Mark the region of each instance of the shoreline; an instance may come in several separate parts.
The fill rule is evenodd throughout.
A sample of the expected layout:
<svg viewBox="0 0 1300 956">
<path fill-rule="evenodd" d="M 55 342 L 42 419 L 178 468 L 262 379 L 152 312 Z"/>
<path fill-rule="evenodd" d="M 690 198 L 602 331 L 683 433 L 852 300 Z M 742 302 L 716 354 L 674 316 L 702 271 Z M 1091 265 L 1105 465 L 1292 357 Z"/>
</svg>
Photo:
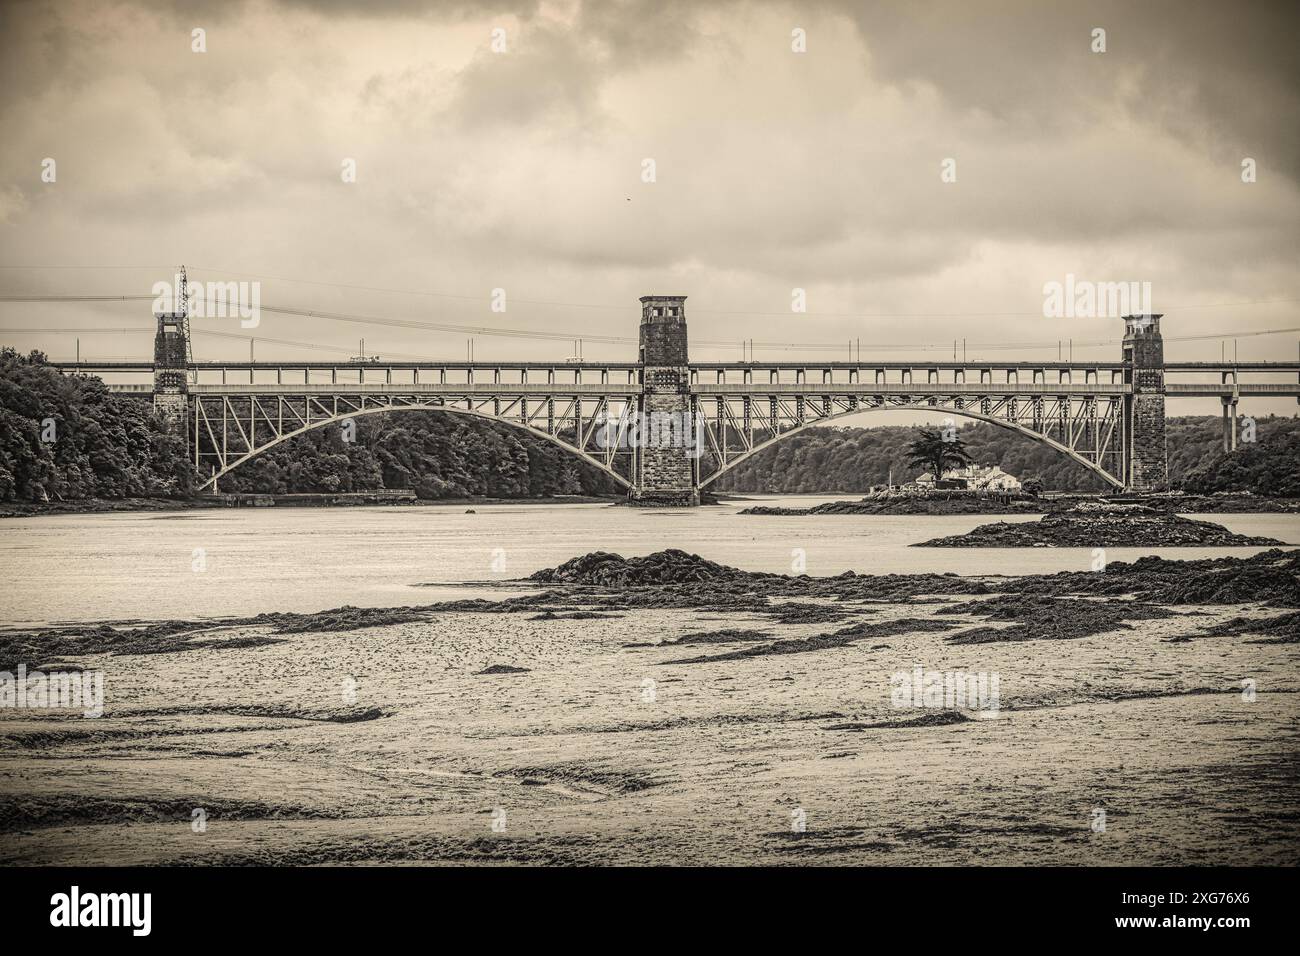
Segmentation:
<svg viewBox="0 0 1300 956">
<path fill-rule="evenodd" d="M 261 510 L 266 508 L 325 509 L 383 506 L 388 507 L 445 507 L 506 504 L 537 505 L 564 504 L 615 504 L 623 499 L 616 497 L 586 496 L 568 496 L 533 498 L 500 498 L 482 497 L 408 500 L 373 497 L 360 493 L 356 500 L 316 501 L 296 499 L 292 496 L 250 495 L 242 496 L 249 498 L 274 499 L 270 505 L 236 504 L 226 500 L 226 496 L 183 499 L 150 498 L 90 499 L 43 503 L 37 502 L 0 502 L 0 519 L 82 514 L 178 512 L 196 510 Z"/>
<path fill-rule="evenodd" d="M 141 497 L 114 499 L 83 499 L 53 502 L 0 502 L 0 519 L 82 514 L 135 513 L 157 513 L 215 509 L 314 508 L 322 509 L 368 507 L 446 507 L 509 504 L 544 506 L 560 504 L 626 504 L 624 496 L 554 496 L 535 498 L 470 497 L 433 499 L 400 499 L 360 492 L 353 499 L 309 500 L 332 497 L 327 493 L 308 493 L 278 496 L 248 493 L 180 499 Z M 1049 498 L 1021 498 L 1008 503 L 964 496 L 930 497 L 901 496 L 826 502 L 801 509 L 758 504 L 738 510 L 739 515 L 767 517 L 798 516 L 909 515 L 1047 515 L 1062 512 L 1082 502 L 1105 500 L 1100 496 L 1065 495 Z M 1173 514 L 1300 514 L 1300 499 L 1245 496 L 1156 495 L 1131 499 Z M 762 501 L 754 495 L 769 493 L 719 493 L 712 495 L 708 505 Z M 802 497 L 819 498 L 840 492 L 773 495 L 785 499 Z M 246 499 L 240 504 L 230 500 L 236 497 Z M 255 499 L 271 503 L 255 504 Z"/>
<path fill-rule="evenodd" d="M 825 502 L 805 508 L 794 508 L 759 505 L 741 510 L 742 515 L 779 517 L 871 515 L 1050 515 L 1062 513 L 1081 505 L 1113 502 L 1140 505 L 1171 514 L 1300 514 L 1300 498 L 1268 498 L 1246 495 L 1227 495 L 1215 496 L 1172 494 L 1138 495 L 1060 495 L 1052 497 L 1008 496 L 987 496 L 964 494 L 867 496 L 858 500 Z"/>
</svg>

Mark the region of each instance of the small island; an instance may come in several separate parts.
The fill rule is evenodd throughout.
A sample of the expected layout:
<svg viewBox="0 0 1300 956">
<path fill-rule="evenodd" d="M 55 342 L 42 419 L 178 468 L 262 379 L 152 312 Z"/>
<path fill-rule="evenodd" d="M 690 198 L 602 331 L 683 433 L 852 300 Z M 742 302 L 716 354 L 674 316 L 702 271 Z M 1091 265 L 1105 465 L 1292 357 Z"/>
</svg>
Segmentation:
<svg viewBox="0 0 1300 956">
<path fill-rule="evenodd" d="M 965 534 L 943 537 L 912 545 L 920 547 L 999 548 L 1037 547 L 1228 547 L 1273 546 L 1285 543 L 1273 538 L 1235 534 L 1219 524 L 1182 517 L 1161 509 L 1140 504 L 1117 504 L 1101 502 L 1079 503 L 1067 511 L 1047 515 L 1038 521 L 992 523 L 979 526 Z"/>
</svg>

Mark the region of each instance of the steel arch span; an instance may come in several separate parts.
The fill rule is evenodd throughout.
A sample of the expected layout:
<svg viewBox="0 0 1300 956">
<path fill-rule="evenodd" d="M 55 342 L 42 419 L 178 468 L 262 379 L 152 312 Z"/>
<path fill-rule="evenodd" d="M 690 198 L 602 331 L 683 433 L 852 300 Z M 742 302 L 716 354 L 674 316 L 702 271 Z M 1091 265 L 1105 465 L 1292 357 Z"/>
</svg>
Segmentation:
<svg viewBox="0 0 1300 956">
<path fill-rule="evenodd" d="M 708 443 L 706 447 L 722 465 L 699 482 L 702 489 L 744 461 L 790 436 L 844 417 L 875 411 L 915 410 L 947 413 L 993 424 L 1025 436 L 1059 452 L 1092 471 L 1114 488 L 1123 489 L 1124 480 L 1106 469 L 1106 461 L 1121 462 L 1119 417 L 1123 414 L 1121 402 L 1108 403 L 1104 411 L 1098 413 L 1096 403 L 1075 413 L 1066 400 L 1049 419 L 1045 401 L 1037 404 L 1037 417 L 1029 417 L 1030 424 L 1018 421 L 1014 398 L 991 404 L 999 406 L 1000 416 L 991 406 L 987 412 L 965 405 L 958 399 L 950 403 L 924 402 L 867 404 L 822 411 L 815 416 L 783 420 L 779 410 L 770 413 L 758 430 L 767 436 L 746 442 L 734 426 L 738 421 L 724 405 L 721 413 L 705 416 L 704 432 Z M 742 438 L 741 446 L 732 448 L 730 439 Z M 1036 421 L 1041 430 L 1031 427 Z"/>
<path fill-rule="evenodd" d="M 273 448 L 311 431 L 364 416 L 414 411 L 437 412 L 467 416 L 512 426 L 561 448 L 615 480 L 624 489 L 632 487 L 627 477 L 613 467 L 622 451 L 614 444 L 598 448 L 600 458 L 591 450 L 603 425 L 610 429 L 605 435 L 620 435 L 627 427 L 628 413 L 606 420 L 610 402 L 598 400 L 592 403 L 593 411 L 584 415 L 581 399 L 571 404 L 565 417 L 538 415 L 551 424 L 546 430 L 528 421 L 527 403 L 516 400 L 503 409 L 499 398 L 478 403 L 493 406 L 493 412 L 476 406 L 472 399 L 462 408 L 440 400 L 393 401 L 388 397 L 331 395 L 329 405 L 315 397 L 296 401 L 292 396 L 221 396 L 219 400 L 195 395 L 189 412 L 193 419 L 193 461 L 201 479 L 206 464 L 211 472 L 197 490 L 214 492 L 221 477 Z M 583 448 L 561 436 L 571 425 Z"/>
</svg>

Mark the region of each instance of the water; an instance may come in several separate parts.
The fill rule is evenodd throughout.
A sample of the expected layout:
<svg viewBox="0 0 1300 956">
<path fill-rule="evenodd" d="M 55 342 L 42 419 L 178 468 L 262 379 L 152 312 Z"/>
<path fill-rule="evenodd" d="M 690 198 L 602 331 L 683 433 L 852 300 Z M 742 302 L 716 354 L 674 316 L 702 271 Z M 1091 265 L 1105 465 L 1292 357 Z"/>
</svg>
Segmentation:
<svg viewBox="0 0 1300 956">
<path fill-rule="evenodd" d="M 397 606 L 474 595 L 475 589 L 418 585 L 506 581 L 596 549 L 635 555 L 674 546 L 743 569 L 790 573 L 796 548 L 804 550 L 808 574 L 938 572 L 1015 574 L 1089 569 L 1093 560 L 1091 549 L 919 549 L 908 545 L 935 537 L 963 533 L 986 522 L 1036 520 L 1038 516 L 740 516 L 737 511 L 756 503 L 801 507 L 858 496 L 752 496 L 746 501 L 690 510 L 643 510 L 599 504 L 508 504 L 467 506 L 231 509 L 162 513 L 123 513 L 51 516 L 0 521 L 0 625 L 19 626 L 65 621 L 191 618 L 279 611 L 311 611 L 342 606 Z M 1205 517 L 1243 534 L 1267 535 L 1300 545 L 1300 515 L 1219 515 Z M 1129 560 L 1152 552 L 1179 558 L 1250 554 L 1262 549 L 1114 549 L 1107 549 L 1108 560 Z M 196 549 L 201 549 L 206 570 L 195 571 Z"/>
</svg>

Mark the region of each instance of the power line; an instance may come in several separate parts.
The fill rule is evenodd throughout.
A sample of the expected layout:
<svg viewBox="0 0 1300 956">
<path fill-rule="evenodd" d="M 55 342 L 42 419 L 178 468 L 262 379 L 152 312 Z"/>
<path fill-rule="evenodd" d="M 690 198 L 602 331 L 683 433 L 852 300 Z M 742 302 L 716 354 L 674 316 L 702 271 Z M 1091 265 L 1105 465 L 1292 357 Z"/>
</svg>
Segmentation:
<svg viewBox="0 0 1300 956">
<path fill-rule="evenodd" d="M 570 341 L 577 339 L 604 344 L 620 344 L 635 343 L 637 338 L 624 336 L 593 335 L 589 333 L 535 331 L 487 326 L 477 326 L 398 319 L 301 309 L 262 304 L 261 311 L 312 318 L 421 330 L 485 336 L 534 339 L 548 341 Z M 154 300 L 157 296 L 147 295 L 108 296 L 98 295 L 42 295 L 14 296 L 0 295 L 0 302 L 69 302 Z"/>
<path fill-rule="evenodd" d="M 519 338 L 546 341 L 571 341 L 576 339 L 603 344 L 629 344 L 637 342 L 636 337 L 569 332 L 554 332 L 443 323 L 301 309 L 262 304 L 260 310 L 273 313 L 353 323 L 491 337 Z M 135 301 L 156 299 L 151 295 L 44 295 L 16 296 L 0 295 L 0 302 L 40 302 Z M 1300 326 L 1264 330 L 1219 332 L 1180 336 L 1166 336 L 1165 341 L 1192 341 L 1263 336 L 1300 331 Z M 777 342 L 754 341 L 751 346 L 756 350 L 815 352 L 835 351 L 843 347 L 841 343 Z M 1007 351 L 1049 348 L 1058 343 L 1051 341 L 969 343 L 969 348 L 985 351 Z M 925 344 L 872 345 L 872 351 L 947 351 L 950 343 Z M 1111 338 L 1074 344 L 1079 348 L 1100 347 L 1119 343 L 1122 339 Z M 696 344 L 706 347 L 733 347 L 734 341 L 697 340 Z M 260 337 L 240 335 L 236 333 L 216 333 L 239 338 Z M 132 331 L 152 331 L 149 327 Z M 303 347 L 315 347 L 300 342 Z M 95 330 L 82 330 L 89 334 Z"/>
<path fill-rule="evenodd" d="M 359 291 L 376 292 L 482 302 L 484 295 L 406 289 L 330 282 L 193 265 L 194 271 Z M 797 313 L 802 316 L 837 318 L 960 318 L 1041 317 L 1042 311 L 937 312 L 813 312 Z M 1184 304 L 1164 306 L 1168 312 L 1212 308 L 1231 308 L 1300 302 L 1300 298 L 1286 297 L 1272 299 L 1214 303 Z M 95 270 L 102 269 L 173 272 L 173 267 L 111 265 L 107 266 L 60 265 L 30 266 L 5 265 L 3 269 Z M 516 303 L 548 307 L 595 309 L 620 312 L 628 308 L 626 304 L 609 304 L 555 301 L 513 298 Z M 723 310 L 692 307 L 692 314 L 780 317 L 788 317 L 793 313 L 781 311 Z M 110 298 L 153 298 L 151 296 L 109 297 Z"/>
<path fill-rule="evenodd" d="M 194 266 L 199 271 L 228 275 L 354 290 L 455 299 L 465 301 L 483 301 L 483 295 L 469 295 L 420 290 L 411 290 L 327 282 L 253 273 L 199 266 Z M 1038 317 L 1043 313 L 1039 310 L 1028 312 L 946 312 L 924 313 L 888 312 L 870 313 L 838 312 L 813 312 L 797 313 L 804 316 L 847 318 L 889 318 Z M 1166 307 L 1169 312 L 1203 308 L 1223 308 L 1300 302 L 1300 298 L 1281 298 L 1277 299 L 1191 305 L 1174 305 Z M 543 300 L 513 299 L 516 303 L 562 308 L 586 308 L 620 312 L 627 310 L 627 305 L 555 302 Z M 782 311 L 775 312 L 740 310 L 724 310 L 693 307 L 692 314 L 786 317 L 793 313 Z"/>
<path fill-rule="evenodd" d="M 138 295 L 8 295 L 0 296 L 0 301 L 19 302 L 33 302 L 66 301 L 76 302 L 87 301 L 152 301 L 158 297 L 151 295 Z"/>
<path fill-rule="evenodd" d="M 136 327 L 97 328 L 63 327 L 9 328 L 0 329 L 0 332 L 19 334 L 75 334 L 82 335 L 128 333 L 151 333 L 155 331 L 154 327 L 138 326 Z"/>
<path fill-rule="evenodd" d="M 518 329 L 504 329 L 487 326 L 474 326 L 396 319 L 262 305 L 261 309 L 268 312 L 339 321 L 422 330 L 454 332 L 464 334 L 498 337 L 523 338 L 553 341 L 570 341 L 580 338 L 586 341 L 608 344 L 624 344 L 636 342 L 636 337 L 595 335 L 587 333 L 531 331 Z"/>
<path fill-rule="evenodd" d="M 246 343 L 250 338 L 260 343 L 281 345 L 311 350 L 336 352 L 351 354 L 355 349 L 350 346 L 335 346 L 260 336 L 250 336 L 240 333 L 201 329 L 193 329 L 193 334 L 214 337 L 235 339 Z M 72 327 L 58 328 L 34 328 L 4 329 L 0 331 L 16 334 L 90 335 L 96 334 L 139 333 L 154 333 L 154 327 L 123 327 L 104 329 L 89 329 Z M 432 356 L 389 352 L 395 357 L 401 357 L 419 360 L 437 360 Z"/>
</svg>

